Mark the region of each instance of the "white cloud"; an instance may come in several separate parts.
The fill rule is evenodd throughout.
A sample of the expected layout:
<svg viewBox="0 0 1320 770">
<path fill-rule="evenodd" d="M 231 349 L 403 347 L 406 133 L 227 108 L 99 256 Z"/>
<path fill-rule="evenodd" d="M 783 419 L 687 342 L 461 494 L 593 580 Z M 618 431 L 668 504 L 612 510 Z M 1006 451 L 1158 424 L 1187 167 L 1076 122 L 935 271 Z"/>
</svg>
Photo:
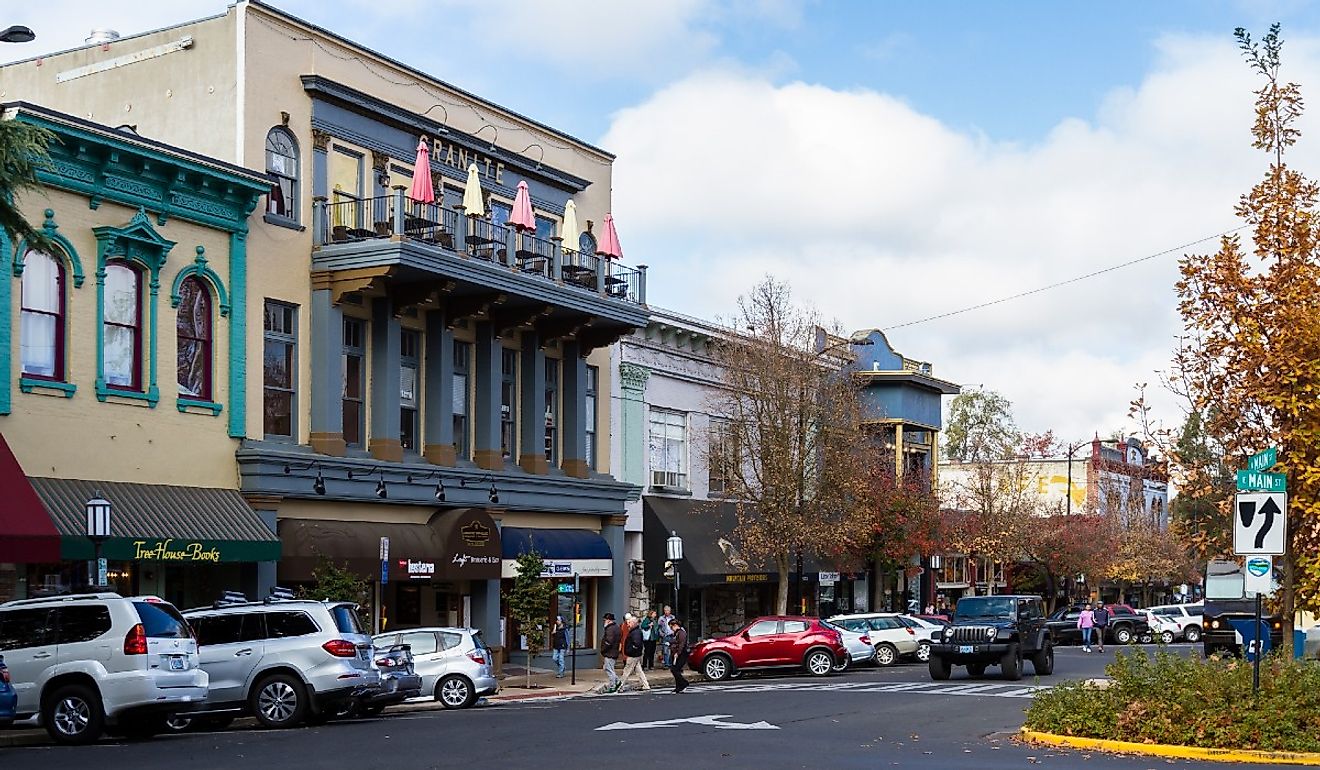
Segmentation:
<svg viewBox="0 0 1320 770">
<path fill-rule="evenodd" d="M 716 69 L 697 72 L 616 114 L 602 144 L 617 153 L 614 208 L 629 261 L 651 265 L 648 297 L 657 305 L 703 316 L 727 315 L 739 294 L 768 272 L 791 281 L 798 296 L 852 328 L 893 325 L 998 298 L 1150 254 L 1239 225 L 1232 206 L 1265 170 L 1266 157 L 1250 147 L 1254 77 L 1229 42 L 1169 36 L 1157 42 L 1158 62 L 1142 82 L 1107 95 L 1091 117 L 1065 117 L 1041 142 L 1028 146 L 1001 143 L 942 124 L 891 95 L 797 82 L 779 84 L 745 72 Z M 1166 369 L 1178 321 L 1175 296 L 1176 254 L 1073 285 L 956 317 L 891 331 L 890 340 L 904 354 L 933 362 L 937 373 L 957 382 L 980 382 L 1013 398 L 1023 427 L 1080 439 L 1122 426 L 1134 382 L 1147 382 L 1166 419 L 1180 419 L 1171 398 L 1159 391 L 1156 370 Z M 1289 77 L 1320 85 L 1320 58 L 1312 41 L 1290 39 Z M 1314 169 L 1320 154 L 1320 129 L 1313 120 L 1292 162 Z M 1210 241 L 1191 250 L 1204 253 L 1217 247 Z"/>
</svg>

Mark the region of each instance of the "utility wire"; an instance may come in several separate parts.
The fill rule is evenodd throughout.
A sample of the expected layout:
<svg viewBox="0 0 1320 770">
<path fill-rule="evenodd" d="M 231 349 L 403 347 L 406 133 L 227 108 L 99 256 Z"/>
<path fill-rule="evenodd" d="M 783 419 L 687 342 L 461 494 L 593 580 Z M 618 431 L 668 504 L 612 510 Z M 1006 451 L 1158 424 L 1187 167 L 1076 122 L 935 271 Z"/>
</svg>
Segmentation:
<svg viewBox="0 0 1320 770">
<path fill-rule="evenodd" d="M 959 315 L 1065 286 L 1177 252 L 1213 239 L 1219 239 L 1247 228 L 1250 225 L 1243 225 L 1152 254 L 1071 278 L 1008 296 L 992 300 L 975 305 L 885 327 L 885 331 L 911 326 Z"/>
</svg>

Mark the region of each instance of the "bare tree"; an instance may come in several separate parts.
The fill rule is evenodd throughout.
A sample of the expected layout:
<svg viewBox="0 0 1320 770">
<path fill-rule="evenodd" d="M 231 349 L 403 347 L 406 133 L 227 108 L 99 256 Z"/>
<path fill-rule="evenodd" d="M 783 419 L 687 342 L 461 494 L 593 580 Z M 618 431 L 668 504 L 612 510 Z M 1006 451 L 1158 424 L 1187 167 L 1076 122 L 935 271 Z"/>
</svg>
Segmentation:
<svg viewBox="0 0 1320 770">
<path fill-rule="evenodd" d="M 862 496 L 867 444 L 862 430 L 860 403 L 853 379 L 822 357 L 816 348 L 818 317 L 812 310 L 793 305 L 789 286 L 768 277 L 739 300 L 736 328 L 747 333 L 731 336 L 716 346 L 715 357 L 722 373 L 723 387 L 712 397 L 709 409 L 722 428 L 712 461 L 723 463 L 727 496 L 736 502 L 738 536 L 748 557 L 770 561 L 779 576 L 777 612 L 787 613 L 789 575 L 795 560 L 804 554 L 830 557 L 847 551 L 846 531 Z"/>
</svg>

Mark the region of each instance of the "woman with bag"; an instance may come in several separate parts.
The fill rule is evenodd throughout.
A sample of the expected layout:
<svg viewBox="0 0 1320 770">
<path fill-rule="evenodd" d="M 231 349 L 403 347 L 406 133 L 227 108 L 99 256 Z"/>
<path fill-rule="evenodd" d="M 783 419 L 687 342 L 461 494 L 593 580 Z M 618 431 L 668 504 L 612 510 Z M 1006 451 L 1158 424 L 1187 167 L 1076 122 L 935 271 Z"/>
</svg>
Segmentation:
<svg viewBox="0 0 1320 770">
<path fill-rule="evenodd" d="M 644 651 L 642 659 L 642 668 L 647 669 L 653 669 L 654 660 L 657 644 L 660 634 L 658 626 L 658 612 L 654 609 L 650 609 L 640 623 L 643 639 Z"/>
</svg>

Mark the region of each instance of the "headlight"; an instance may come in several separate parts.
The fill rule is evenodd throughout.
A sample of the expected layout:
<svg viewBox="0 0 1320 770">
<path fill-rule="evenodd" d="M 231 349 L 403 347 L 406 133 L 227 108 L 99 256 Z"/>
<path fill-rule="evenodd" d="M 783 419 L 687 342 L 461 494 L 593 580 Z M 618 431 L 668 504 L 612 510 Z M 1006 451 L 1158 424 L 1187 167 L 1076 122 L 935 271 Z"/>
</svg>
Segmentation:
<svg viewBox="0 0 1320 770">
<path fill-rule="evenodd" d="M 988 639 L 993 639 L 1000 630 L 995 628 L 991 627 L 986 629 L 986 635 Z"/>
<path fill-rule="evenodd" d="M 1219 621 L 1217 619 L 1210 621 L 1210 627 L 1214 629 L 1218 629 L 1220 625 Z"/>
<path fill-rule="evenodd" d="M 1277 630 L 1281 628 L 1281 621 L 1277 620 L 1273 622 L 1273 628 Z"/>
<path fill-rule="evenodd" d="M 946 626 L 943 630 L 943 637 L 946 639 L 951 638 L 954 632 L 953 628 L 950 626 Z"/>
</svg>

